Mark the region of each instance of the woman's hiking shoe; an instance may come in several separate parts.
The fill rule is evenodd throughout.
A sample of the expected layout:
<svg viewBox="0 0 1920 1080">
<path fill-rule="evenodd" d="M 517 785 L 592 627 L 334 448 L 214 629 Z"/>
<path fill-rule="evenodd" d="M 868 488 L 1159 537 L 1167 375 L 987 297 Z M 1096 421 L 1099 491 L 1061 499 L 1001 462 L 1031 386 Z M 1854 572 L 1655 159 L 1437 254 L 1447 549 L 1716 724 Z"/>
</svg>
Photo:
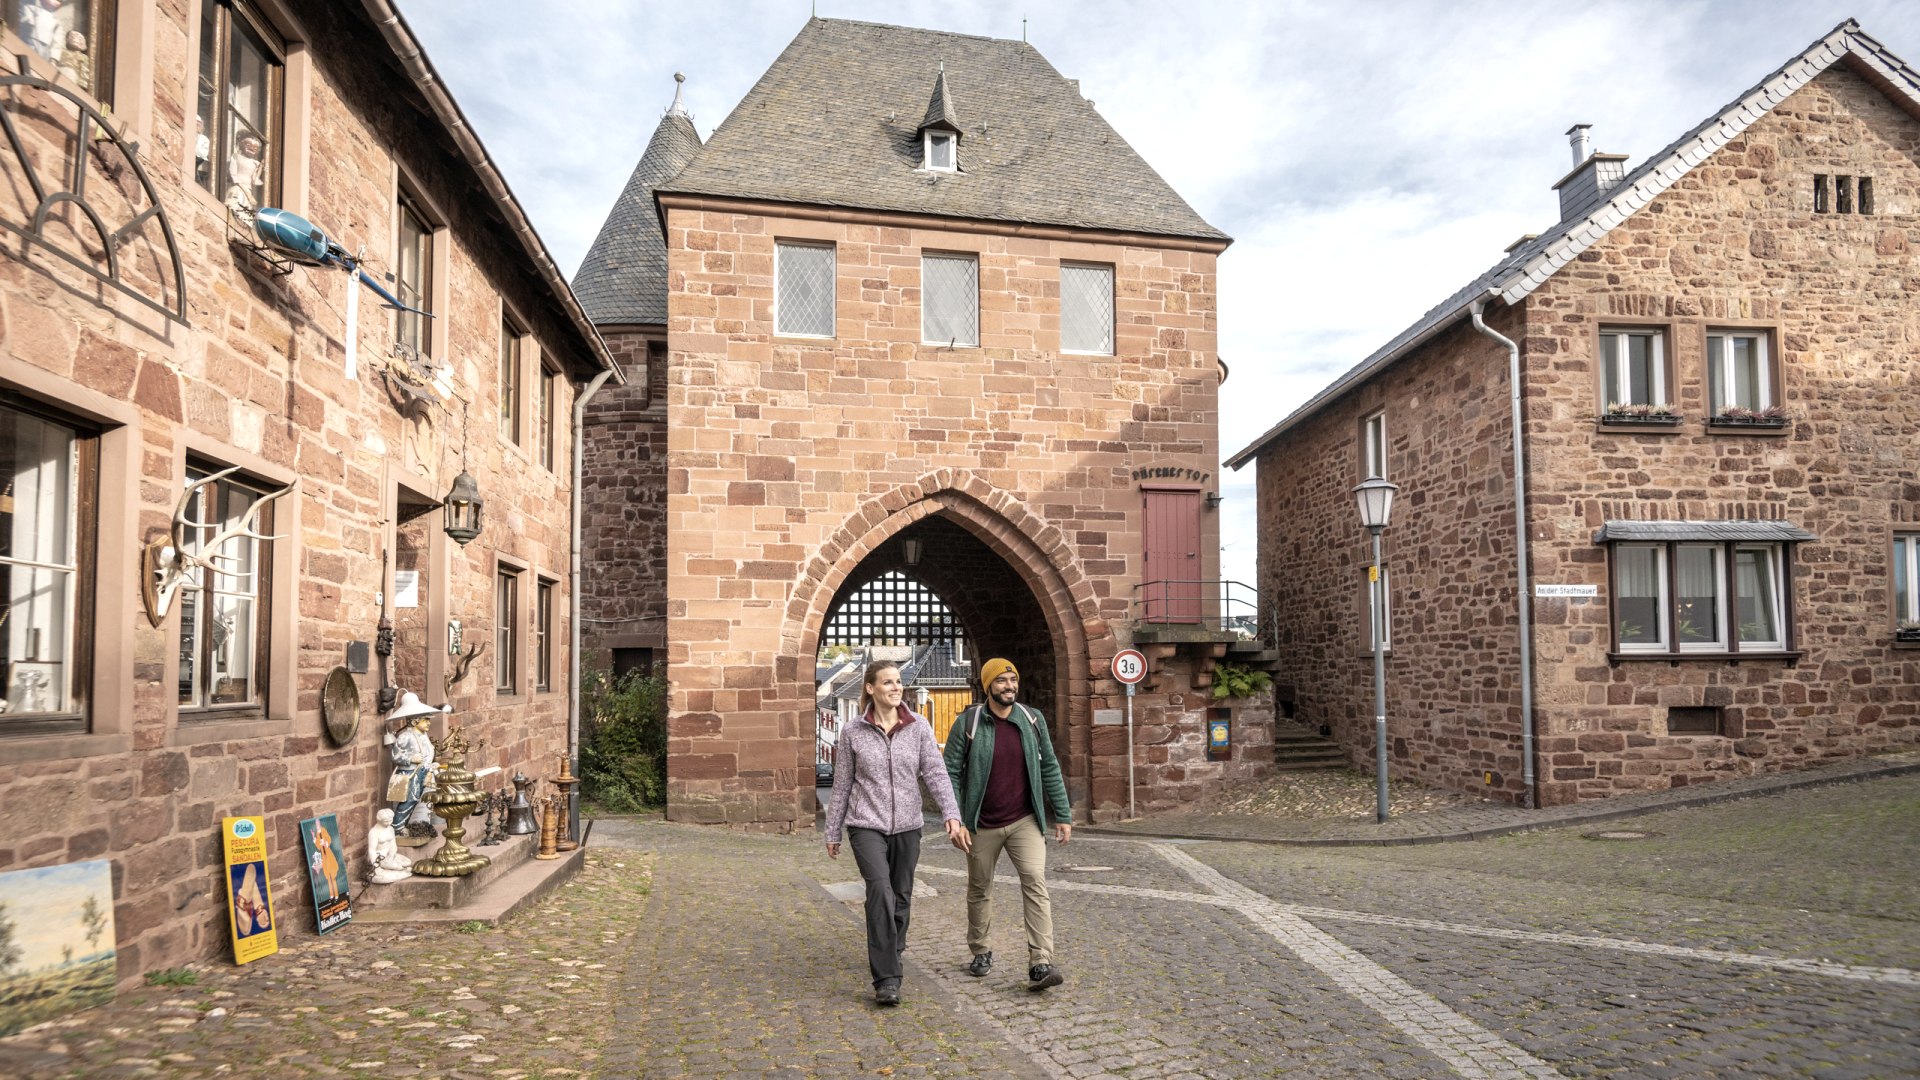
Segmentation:
<svg viewBox="0 0 1920 1080">
<path fill-rule="evenodd" d="M 984 977 L 991 971 L 993 960 L 993 953 L 990 951 L 974 955 L 967 969 L 968 974 L 975 977 Z"/>
<path fill-rule="evenodd" d="M 1064 977 L 1057 967 L 1045 964 L 1032 966 L 1029 971 L 1029 990 L 1037 992 L 1060 985 L 1064 982 Z"/>
</svg>

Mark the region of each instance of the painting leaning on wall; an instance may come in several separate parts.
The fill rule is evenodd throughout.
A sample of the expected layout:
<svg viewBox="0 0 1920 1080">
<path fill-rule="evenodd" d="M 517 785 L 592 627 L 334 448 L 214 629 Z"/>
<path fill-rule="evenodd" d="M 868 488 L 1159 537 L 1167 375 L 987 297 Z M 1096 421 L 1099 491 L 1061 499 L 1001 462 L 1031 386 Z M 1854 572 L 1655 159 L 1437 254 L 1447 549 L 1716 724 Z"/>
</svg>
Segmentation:
<svg viewBox="0 0 1920 1080">
<path fill-rule="evenodd" d="M 114 999 L 117 976 L 111 863 L 107 860 L 90 861 L 0 873 L 0 1037 Z"/>
</svg>

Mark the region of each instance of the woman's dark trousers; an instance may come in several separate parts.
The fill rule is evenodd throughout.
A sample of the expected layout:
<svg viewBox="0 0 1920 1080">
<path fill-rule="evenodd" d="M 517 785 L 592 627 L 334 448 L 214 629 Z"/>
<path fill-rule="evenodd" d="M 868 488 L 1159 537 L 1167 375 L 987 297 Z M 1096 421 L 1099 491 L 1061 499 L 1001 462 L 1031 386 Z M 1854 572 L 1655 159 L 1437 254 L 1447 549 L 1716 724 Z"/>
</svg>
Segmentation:
<svg viewBox="0 0 1920 1080">
<path fill-rule="evenodd" d="M 870 969 L 875 985 L 886 979 L 899 979 L 902 975 L 901 952 L 906 943 L 915 870 L 920 850 L 921 833 L 918 829 L 891 834 L 853 826 L 847 830 L 849 842 L 865 884 L 865 908 Z"/>
</svg>

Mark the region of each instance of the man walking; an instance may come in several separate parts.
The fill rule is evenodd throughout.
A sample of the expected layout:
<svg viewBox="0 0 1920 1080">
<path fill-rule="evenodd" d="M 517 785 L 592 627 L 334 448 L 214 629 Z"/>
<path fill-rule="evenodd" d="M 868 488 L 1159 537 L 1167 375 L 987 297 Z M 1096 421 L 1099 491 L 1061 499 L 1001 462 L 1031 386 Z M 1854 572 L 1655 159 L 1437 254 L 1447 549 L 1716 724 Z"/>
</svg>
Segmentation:
<svg viewBox="0 0 1920 1080">
<path fill-rule="evenodd" d="M 972 846 L 968 856 L 968 944 L 973 957 L 967 972 L 978 978 L 990 972 L 994 956 L 987 945 L 991 926 L 990 895 L 995 867 L 1004 848 L 1020 878 L 1029 958 L 1029 990 L 1038 991 L 1060 985 L 1065 979 L 1054 962 L 1050 899 L 1045 880 L 1045 831 L 1050 821 L 1060 844 L 1071 839 L 1071 809 L 1044 716 L 1018 703 L 1019 675 L 1013 663 L 996 657 L 982 666 L 981 681 L 989 702 L 969 708 L 953 723 L 943 757 L 960 804 L 962 824 L 971 832 Z"/>
</svg>

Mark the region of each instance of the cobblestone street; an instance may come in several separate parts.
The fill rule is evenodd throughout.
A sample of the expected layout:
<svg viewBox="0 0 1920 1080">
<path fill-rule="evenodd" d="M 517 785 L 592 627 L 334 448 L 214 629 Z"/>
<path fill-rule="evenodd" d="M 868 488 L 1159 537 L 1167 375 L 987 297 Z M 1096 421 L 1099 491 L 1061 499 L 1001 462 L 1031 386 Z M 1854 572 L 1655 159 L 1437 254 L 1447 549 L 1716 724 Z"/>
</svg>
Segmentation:
<svg viewBox="0 0 1920 1080">
<path fill-rule="evenodd" d="M 586 870 L 568 887 L 498 930 L 349 928 L 245 968 L 210 966 L 193 983 L 124 991 L 115 1004 L 0 1042 L 0 1075 L 33 1077 L 372 1076 L 507 1078 L 551 1076 L 1474 1077 L 1896 1077 L 1920 1072 L 1920 776 L 1896 776 L 1473 842 L 1390 848 L 1316 848 L 1086 836 L 1050 849 L 1056 932 L 1068 984 L 1041 997 L 1025 992 L 1017 891 L 1009 878 L 996 891 L 995 971 L 977 981 L 964 973 L 964 879 L 960 854 L 927 838 L 902 1008 L 880 1012 L 869 1002 L 852 859 L 828 862 L 814 840 L 733 834 L 642 819 L 601 820 Z"/>
</svg>

